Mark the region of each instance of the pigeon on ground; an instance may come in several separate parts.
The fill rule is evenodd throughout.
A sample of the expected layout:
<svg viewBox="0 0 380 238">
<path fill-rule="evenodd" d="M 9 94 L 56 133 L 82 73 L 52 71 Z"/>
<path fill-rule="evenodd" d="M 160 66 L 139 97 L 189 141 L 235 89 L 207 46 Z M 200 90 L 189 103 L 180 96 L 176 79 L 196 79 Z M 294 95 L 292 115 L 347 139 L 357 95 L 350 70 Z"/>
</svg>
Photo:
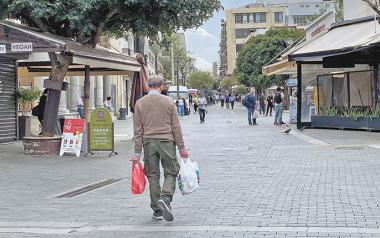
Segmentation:
<svg viewBox="0 0 380 238">
<path fill-rule="evenodd" d="M 288 129 L 282 132 L 285 133 L 283 134 L 289 135 L 289 134 L 291 130 L 291 128 Z"/>
</svg>

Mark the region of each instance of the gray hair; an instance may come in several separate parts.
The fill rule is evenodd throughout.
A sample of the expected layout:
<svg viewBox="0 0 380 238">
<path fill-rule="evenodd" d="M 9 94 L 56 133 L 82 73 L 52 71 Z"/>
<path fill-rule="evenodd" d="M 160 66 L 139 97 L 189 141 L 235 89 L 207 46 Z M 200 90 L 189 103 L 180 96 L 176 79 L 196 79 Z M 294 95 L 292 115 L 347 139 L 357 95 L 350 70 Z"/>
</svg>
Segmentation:
<svg viewBox="0 0 380 238">
<path fill-rule="evenodd" d="M 162 86 L 164 82 L 163 83 L 163 78 L 161 76 L 155 75 L 148 78 L 148 86 L 151 88 L 156 88 Z"/>
</svg>

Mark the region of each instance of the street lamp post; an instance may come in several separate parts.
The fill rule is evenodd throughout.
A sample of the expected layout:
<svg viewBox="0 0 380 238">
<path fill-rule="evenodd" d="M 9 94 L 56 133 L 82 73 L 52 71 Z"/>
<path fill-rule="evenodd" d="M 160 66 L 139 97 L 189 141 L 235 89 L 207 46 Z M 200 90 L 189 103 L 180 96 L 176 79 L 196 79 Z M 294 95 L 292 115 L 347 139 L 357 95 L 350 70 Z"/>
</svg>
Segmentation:
<svg viewBox="0 0 380 238">
<path fill-rule="evenodd" d="M 185 79 L 184 68 L 185 68 L 182 64 L 181 68 L 181 72 L 182 78 L 181 77 L 182 81 L 182 85 L 185 86 L 186 86 L 185 83 Z"/>
<path fill-rule="evenodd" d="M 179 97 L 179 72 L 180 62 L 177 58 L 176 63 L 176 67 L 177 65 L 176 69 L 176 73 L 177 81 L 176 79 L 177 89 L 177 100 Z"/>
</svg>

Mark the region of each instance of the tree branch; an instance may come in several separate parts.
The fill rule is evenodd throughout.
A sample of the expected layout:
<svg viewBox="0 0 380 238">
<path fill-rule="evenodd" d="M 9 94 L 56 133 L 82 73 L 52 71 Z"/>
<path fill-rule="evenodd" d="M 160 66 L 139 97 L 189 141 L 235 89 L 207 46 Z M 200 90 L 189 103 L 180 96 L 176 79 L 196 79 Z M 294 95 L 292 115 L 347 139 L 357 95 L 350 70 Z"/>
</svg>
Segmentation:
<svg viewBox="0 0 380 238">
<path fill-rule="evenodd" d="M 107 14 L 103 21 L 102 20 L 96 28 L 95 34 L 93 38 L 92 38 L 90 42 L 89 42 L 92 47 L 95 48 L 98 43 L 99 43 L 101 35 L 102 35 L 103 31 L 103 29 L 106 23 L 117 13 L 118 13 L 119 9 L 115 7 Z"/>
</svg>

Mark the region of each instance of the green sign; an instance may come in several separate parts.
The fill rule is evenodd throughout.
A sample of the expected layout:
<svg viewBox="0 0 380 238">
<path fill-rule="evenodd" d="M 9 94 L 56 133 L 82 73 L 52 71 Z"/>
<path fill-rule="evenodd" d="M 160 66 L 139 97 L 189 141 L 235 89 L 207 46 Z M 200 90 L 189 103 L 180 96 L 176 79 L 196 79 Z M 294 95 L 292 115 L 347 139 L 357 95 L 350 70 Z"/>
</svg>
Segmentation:
<svg viewBox="0 0 380 238">
<path fill-rule="evenodd" d="M 113 151 L 114 147 L 113 129 L 113 125 L 111 116 L 108 110 L 100 108 L 95 110 L 91 113 L 89 131 L 89 151 Z"/>
</svg>

